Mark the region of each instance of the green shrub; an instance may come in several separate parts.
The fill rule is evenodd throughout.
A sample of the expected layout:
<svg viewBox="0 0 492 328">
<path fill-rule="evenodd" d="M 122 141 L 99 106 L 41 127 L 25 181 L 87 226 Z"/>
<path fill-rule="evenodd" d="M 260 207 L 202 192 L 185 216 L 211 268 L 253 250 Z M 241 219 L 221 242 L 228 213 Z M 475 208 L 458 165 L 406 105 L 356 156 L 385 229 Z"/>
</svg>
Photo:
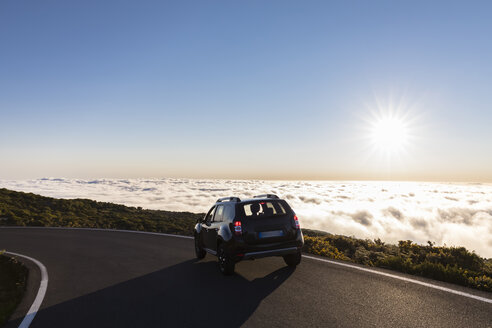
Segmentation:
<svg viewBox="0 0 492 328">
<path fill-rule="evenodd" d="M 306 252 L 314 254 L 328 257 L 334 259 L 347 260 L 351 260 L 347 257 L 335 247 L 323 241 L 316 237 L 312 237 L 306 236 L 304 239 L 305 242 L 303 250 Z"/>
<path fill-rule="evenodd" d="M 305 236 L 305 252 L 337 259 L 347 260 L 357 263 L 385 268 L 438 280 L 462 285 L 492 292 L 492 259 L 484 259 L 463 247 L 436 247 L 431 241 L 426 245 L 419 245 L 409 240 L 399 241 L 398 245 L 386 244 L 379 239 L 373 241 L 338 235 L 314 233 L 310 230 L 303 229 Z"/>
<path fill-rule="evenodd" d="M 174 212 L 158 210 L 149 210 L 110 203 L 100 202 L 84 199 L 56 199 L 37 195 L 30 193 L 17 192 L 4 189 L 0 189 L 0 217 L 7 219 L 0 221 L 0 225 L 23 226 L 83 227 L 90 228 L 120 229 L 160 232 L 187 235 L 192 235 L 193 227 L 197 219 L 202 218 L 204 214 L 198 214 L 187 212 Z"/>
<path fill-rule="evenodd" d="M 3 326 L 6 322 L 21 300 L 25 289 L 28 271 L 22 264 L 13 258 L 3 255 L 0 251 L 0 326 Z"/>
</svg>

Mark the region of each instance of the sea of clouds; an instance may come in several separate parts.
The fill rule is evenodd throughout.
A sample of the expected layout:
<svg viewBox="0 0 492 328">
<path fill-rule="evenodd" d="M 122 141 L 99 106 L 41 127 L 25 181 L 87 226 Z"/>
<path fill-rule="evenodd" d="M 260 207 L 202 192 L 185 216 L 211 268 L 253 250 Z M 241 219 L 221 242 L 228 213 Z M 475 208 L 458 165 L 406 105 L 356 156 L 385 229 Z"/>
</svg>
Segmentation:
<svg viewBox="0 0 492 328">
<path fill-rule="evenodd" d="M 206 212 L 217 198 L 234 195 L 243 198 L 250 198 L 255 195 L 265 193 L 274 193 L 287 200 L 296 212 L 303 227 L 363 238 L 380 238 L 384 241 L 393 243 L 409 239 L 423 244 L 430 240 L 440 245 L 457 246 L 464 246 L 484 257 L 492 257 L 492 184 L 467 184 L 400 182 L 350 182 L 316 181 L 269 181 L 247 180 L 179 179 L 170 178 L 158 179 L 106 179 L 90 180 L 45 178 L 33 180 L 0 180 L 0 187 L 60 198 L 87 198 L 100 201 L 111 202 L 151 209 L 159 209 L 177 211 Z"/>
</svg>

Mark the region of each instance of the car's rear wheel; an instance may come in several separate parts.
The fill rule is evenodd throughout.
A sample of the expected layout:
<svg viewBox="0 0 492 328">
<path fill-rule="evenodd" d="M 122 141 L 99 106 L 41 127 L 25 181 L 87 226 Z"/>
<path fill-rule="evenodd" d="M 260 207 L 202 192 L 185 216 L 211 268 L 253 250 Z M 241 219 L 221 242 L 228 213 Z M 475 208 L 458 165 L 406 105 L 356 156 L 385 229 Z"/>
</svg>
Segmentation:
<svg viewBox="0 0 492 328">
<path fill-rule="evenodd" d="M 287 265 L 291 267 L 296 267 L 299 263 L 300 265 L 302 255 L 300 251 L 298 251 L 298 252 L 294 254 L 290 254 L 283 256 L 284 260 Z"/>
<path fill-rule="evenodd" d="M 219 244 L 217 250 L 218 263 L 220 271 L 225 275 L 231 275 L 234 273 L 235 267 L 235 263 L 232 258 L 228 255 L 224 248 L 221 244 Z"/>
<path fill-rule="evenodd" d="M 196 256 L 198 259 L 202 259 L 205 257 L 206 253 L 206 252 L 201 245 L 199 237 L 199 235 L 195 234 L 195 239 L 194 237 L 195 245 L 195 252 Z"/>
</svg>

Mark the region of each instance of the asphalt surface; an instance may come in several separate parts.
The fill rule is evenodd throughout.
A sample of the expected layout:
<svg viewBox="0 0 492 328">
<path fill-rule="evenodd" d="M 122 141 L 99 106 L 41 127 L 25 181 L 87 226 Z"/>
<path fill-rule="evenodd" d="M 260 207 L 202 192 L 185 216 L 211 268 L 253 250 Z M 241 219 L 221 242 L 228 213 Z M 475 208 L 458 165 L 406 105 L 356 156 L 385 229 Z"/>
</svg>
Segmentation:
<svg viewBox="0 0 492 328">
<path fill-rule="evenodd" d="M 305 258 L 296 269 L 287 268 L 281 258 L 268 258 L 238 263 L 235 276 L 223 277 L 218 270 L 215 257 L 208 255 L 201 261 L 194 260 L 193 240 L 172 237 L 105 231 L 44 229 L 0 229 L 0 248 L 34 257 L 47 267 L 49 278 L 48 289 L 40 310 L 30 327 L 234 327 L 238 326 L 253 327 L 492 327 L 492 304 L 395 279 Z M 444 286 L 491 298 L 491 294 L 448 284 L 438 283 Z M 14 316 L 9 326 L 16 326 L 23 318 Z"/>
</svg>

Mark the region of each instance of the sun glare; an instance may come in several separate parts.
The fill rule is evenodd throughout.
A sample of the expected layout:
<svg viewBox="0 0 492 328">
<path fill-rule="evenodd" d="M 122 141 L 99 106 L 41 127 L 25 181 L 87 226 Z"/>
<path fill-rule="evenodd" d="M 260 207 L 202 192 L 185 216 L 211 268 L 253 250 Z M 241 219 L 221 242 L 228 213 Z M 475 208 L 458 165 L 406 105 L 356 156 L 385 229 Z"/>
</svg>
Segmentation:
<svg viewBox="0 0 492 328">
<path fill-rule="evenodd" d="M 382 117 L 374 121 L 371 128 L 371 139 L 375 147 L 386 152 L 393 152 L 402 150 L 408 141 L 408 128 L 403 119 L 395 117 L 391 117 Z"/>
<path fill-rule="evenodd" d="M 393 174 L 406 171 L 413 165 L 415 165 L 416 156 L 416 152 L 421 144 L 423 132 L 422 127 L 424 123 L 420 106 L 418 101 L 410 102 L 403 97 L 389 96 L 385 98 L 375 96 L 374 100 L 365 104 L 365 111 L 360 113 L 359 140 L 362 141 L 359 148 L 364 155 L 361 161 L 366 168 L 376 176 L 384 176 L 385 179 L 390 179 Z"/>
</svg>

